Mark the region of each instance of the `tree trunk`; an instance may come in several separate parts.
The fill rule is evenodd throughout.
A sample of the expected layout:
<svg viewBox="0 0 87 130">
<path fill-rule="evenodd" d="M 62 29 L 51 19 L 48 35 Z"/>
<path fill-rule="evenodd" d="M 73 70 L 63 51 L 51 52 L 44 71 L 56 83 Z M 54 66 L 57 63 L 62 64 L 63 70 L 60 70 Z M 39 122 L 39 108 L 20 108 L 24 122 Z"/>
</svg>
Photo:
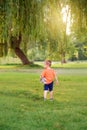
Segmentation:
<svg viewBox="0 0 87 130">
<path fill-rule="evenodd" d="M 21 60 L 24 65 L 26 64 L 30 64 L 29 60 L 27 58 L 21 49 L 16 47 L 15 49 L 14 49 L 16 54 Z"/>
<path fill-rule="evenodd" d="M 65 53 L 62 53 L 61 56 L 61 61 L 62 65 L 64 63 L 66 63 L 65 57 Z"/>
<path fill-rule="evenodd" d="M 3 43 L 0 43 L 0 57 L 3 57 Z"/>
<path fill-rule="evenodd" d="M 11 47 L 14 51 L 15 53 L 20 59 L 24 65 L 27 64 L 31 64 L 31 63 L 23 52 L 20 48 L 21 40 L 21 32 L 18 37 L 11 36 Z"/>
</svg>

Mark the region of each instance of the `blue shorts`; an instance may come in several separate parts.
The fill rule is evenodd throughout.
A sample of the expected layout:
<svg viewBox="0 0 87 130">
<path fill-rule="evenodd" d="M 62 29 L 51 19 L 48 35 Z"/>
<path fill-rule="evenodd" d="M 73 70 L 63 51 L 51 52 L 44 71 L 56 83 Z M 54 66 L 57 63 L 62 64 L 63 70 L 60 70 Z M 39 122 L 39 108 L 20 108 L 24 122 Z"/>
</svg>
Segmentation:
<svg viewBox="0 0 87 130">
<path fill-rule="evenodd" d="M 44 86 L 44 90 L 47 90 L 52 91 L 53 89 L 53 82 L 49 83 L 51 84 L 45 84 Z"/>
</svg>

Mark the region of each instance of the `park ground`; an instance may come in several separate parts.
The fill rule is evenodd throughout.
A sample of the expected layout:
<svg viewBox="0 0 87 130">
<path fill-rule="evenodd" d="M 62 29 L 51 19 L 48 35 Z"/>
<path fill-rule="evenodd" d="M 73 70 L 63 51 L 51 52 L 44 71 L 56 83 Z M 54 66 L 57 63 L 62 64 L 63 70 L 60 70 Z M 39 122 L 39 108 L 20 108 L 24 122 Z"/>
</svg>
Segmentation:
<svg viewBox="0 0 87 130">
<path fill-rule="evenodd" d="M 49 100 L 49 92 L 48 94 L 47 101 L 43 102 L 43 85 L 40 83 L 39 78 L 42 68 L 36 67 L 38 68 L 34 68 L 26 66 L 27 67 L 12 65 L 0 65 L 0 130 L 86 130 L 87 128 L 87 69 L 86 64 L 82 64 L 84 65 L 78 64 L 75 69 L 75 65 L 64 65 L 64 67 L 57 68 L 57 64 L 56 63 L 53 67 L 57 73 L 59 81 L 59 85 L 55 85 L 55 82 L 54 85 L 54 100 L 52 101 Z"/>
</svg>

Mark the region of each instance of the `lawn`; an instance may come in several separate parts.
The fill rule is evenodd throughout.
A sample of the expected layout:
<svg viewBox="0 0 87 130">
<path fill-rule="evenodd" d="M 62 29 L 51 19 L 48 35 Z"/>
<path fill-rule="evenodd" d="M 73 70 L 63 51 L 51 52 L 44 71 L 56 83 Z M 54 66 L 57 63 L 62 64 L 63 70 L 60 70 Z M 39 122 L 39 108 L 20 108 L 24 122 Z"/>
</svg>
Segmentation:
<svg viewBox="0 0 87 130">
<path fill-rule="evenodd" d="M 0 69 L 16 69 L 18 68 L 21 69 L 19 68 L 23 69 L 27 69 L 31 68 L 32 70 L 32 66 L 34 68 L 42 68 L 43 67 L 43 63 L 45 62 L 41 62 L 37 61 L 39 62 L 34 62 L 34 64 L 30 65 L 31 66 L 27 65 L 23 66 L 21 63 L 17 63 L 17 61 L 15 61 L 15 62 L 11 60 L 9 64 L 9 62 L 3 63 L 3 61 L 0 65 Z M 70 62 L 68 61 L 67 63 L 63 64 L 60 63 L 62 62 L 52 62 L 52 67 L 55 68 L 59 68 L 72 69 L 70 68 L 75 69 L 82 69 L 80 68 L 85 69 L 87 69 L 87 61 L 78 61 Z"/>
<path fill-rule="evenodd" d="M 70 68 L 69 73 L 71 70 L 71 74 L 68 73 L 68 70 L 63 73 L 64 70 L 61 71 L 63 72 L 59 74 L 59 85 L 55 86 L 54 89 L 54 100 L 52 101 L 49 100 L 49 92 L 48 94 L 47 101 L 43 102 L 43 86 L 39 81 L 39 75 L 41 71 L 34 71 L 33 69 L 33 72 L 29 71 L 17 71 L 19 70 L 13 71 L 1 71 L 0 74 L 0 130 L 86 130 L 87 128 L 87 73 L 82 73 L 82 69 L 80 73 L 74 73 L 76 72 L 75 70 L 72 74 L 72 70 Z M 87 69 L 84 70 L 87 71 Z"/>
<path fill-rule="evenodd" d="M 73 68 L 75 69 L 78 68 L 76 69 L 81 68 L 87 68 L 87 61 L 77 61 L 71 62 L 67 61 L 67 63 L 63 64 L 60 63 L 62 62 L 52 62 L 52 67 L 55 68 Z M 34 62 L 37 64 L 43 66 L 43 62 Z"/>
</svg>

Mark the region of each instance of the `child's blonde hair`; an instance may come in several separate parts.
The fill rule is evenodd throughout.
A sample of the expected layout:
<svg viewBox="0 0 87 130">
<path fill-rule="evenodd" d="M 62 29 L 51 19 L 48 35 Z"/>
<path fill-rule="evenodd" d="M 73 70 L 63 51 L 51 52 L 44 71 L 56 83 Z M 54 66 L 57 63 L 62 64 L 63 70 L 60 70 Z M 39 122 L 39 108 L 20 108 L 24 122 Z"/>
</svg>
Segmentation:
<svg viewBox="0 0 87 130">
<path fill-rule="evenodd" d="M 51 62 L 52 64 L 51 60 L 46 60 L 45 63 L 50 66 L 51 66 Z"/>
</svg>

